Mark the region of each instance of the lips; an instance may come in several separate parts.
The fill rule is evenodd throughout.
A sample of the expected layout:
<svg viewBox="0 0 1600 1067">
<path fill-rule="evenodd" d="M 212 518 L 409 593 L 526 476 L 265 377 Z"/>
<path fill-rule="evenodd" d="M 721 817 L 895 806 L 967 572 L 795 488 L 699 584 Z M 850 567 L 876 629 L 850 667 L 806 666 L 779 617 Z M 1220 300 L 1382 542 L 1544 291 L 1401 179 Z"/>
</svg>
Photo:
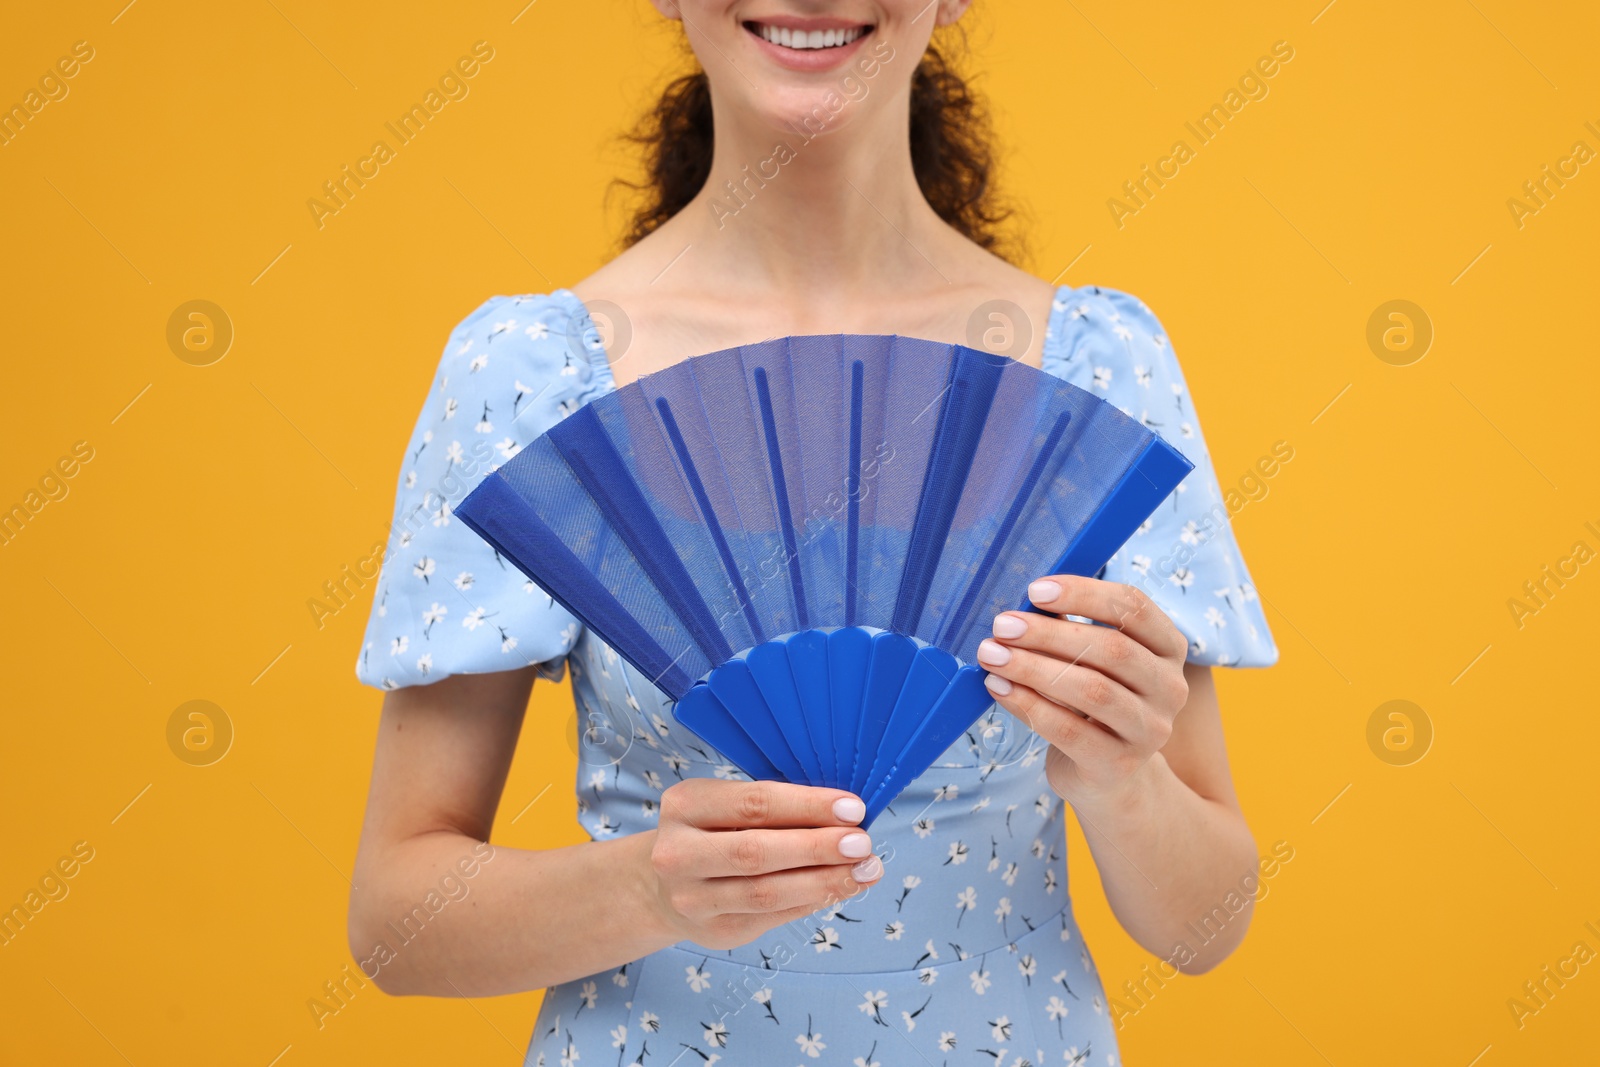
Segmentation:
<svg viewBox="0 0 1600 1067">
<path fill-rule="evenodd" d="M 876 26 L 838 18 L 807 18 L 779 16 L 745 21 L 743 26 L 755 48 L 781 67 L 800 73 L 823 73 L 843 68 L 874 34 Z"/>
</svg>

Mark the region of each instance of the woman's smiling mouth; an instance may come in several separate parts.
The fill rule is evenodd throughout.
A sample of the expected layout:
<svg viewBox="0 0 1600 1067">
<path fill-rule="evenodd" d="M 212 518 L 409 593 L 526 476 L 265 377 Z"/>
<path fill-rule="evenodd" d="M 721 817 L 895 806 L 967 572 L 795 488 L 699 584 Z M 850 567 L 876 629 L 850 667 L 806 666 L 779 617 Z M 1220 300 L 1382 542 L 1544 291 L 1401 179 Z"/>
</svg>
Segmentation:
<svg viewBox="0 0 1600 1067">
<path fill-rule="evenodd" d="M 771 44 L 796 51 L 835 48 L 849 45 L 871 30 L 872 26 L 858 25 L 841 28 L 815 29 L 793 28 L 770 23 L 746 22 L 745 28 Z"/>
<path fill-rule="evenodd" d="M 742 22 L 755 47 L 783 67 L 794 71 L 814 73 L 833 70 L 842 66 L 862 47 L 864 39 L 873 36 L 876 25 L 837 18 L 805 18 L 781 16 L 768 19 L 753 19 Z"/>
</svg>

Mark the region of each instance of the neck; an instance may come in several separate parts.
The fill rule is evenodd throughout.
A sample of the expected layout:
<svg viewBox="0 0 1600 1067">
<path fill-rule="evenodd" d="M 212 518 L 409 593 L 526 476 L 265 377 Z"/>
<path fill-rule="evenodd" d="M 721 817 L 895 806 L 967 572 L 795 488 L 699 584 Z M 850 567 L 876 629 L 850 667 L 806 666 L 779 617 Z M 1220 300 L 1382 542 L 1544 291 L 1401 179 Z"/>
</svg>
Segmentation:
<svg viewBox="0 0 1600 1067">
<path fill-rule="evenodd" d="M 682 221 L 681 242 L 693 245 L 698 267 L 715 269 L 734 290 L 751 284 L 807 292 L 824 299 L 833 294 L 860 294 L 888 283 L 934 285 L 945 283 L 935 265 L 953 232 L 932 210 L 918 187 L 911 161 L 905 101 L 881 100 L 855 114 L 843 114 L 819 130 L 814 125 L 783 132 L 743 116 L 728 118 L 718 109 L 713 164 L 706 187 L 673 222 Z"/>
</svg>

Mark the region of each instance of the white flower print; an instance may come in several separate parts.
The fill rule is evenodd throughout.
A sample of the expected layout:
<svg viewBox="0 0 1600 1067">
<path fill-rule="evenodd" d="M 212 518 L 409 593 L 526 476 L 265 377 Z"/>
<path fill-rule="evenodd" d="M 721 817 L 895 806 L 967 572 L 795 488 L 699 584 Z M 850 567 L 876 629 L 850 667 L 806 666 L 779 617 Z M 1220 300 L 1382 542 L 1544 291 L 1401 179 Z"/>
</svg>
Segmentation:
<svg viewBox="0 0 1600 1067">
<path fill-rule="evenodd" d="M 818 954 L 831 950 L 839 948 L 839 938 L 837 930 L 830 926 L 817 929 L 813 933 L 810 943 Z"/>
<path fill-rule="evenodd" d="M 511 459 L 521 451 L 521 447 L 514 438 L 508 436 L 494 446 L 504 459 Z"/>
<path fill-rule="evenodd" d="M 614 1028 L 610 1033 L 613 1048 L 623 1048 L 627 1042 L 627 1027 L 625 1023 Z"/>
<path fill-rule="evenodd" d="M 1189 587 L 1194 584 L 1194 575 L 1187 567 L 1177 567 L 1169 577 L 1169 581 L 1186 592 Z"/>
<path fill-rule="evenodd" d="M 882 1067 L 881 1061 L 873 1060 L 872 1056 L 876 1048 L 876 1042 L 865 1056 L 858 1056 L 853 1059 L 852 1063 L 852 1067 Z"/>
<path fill-rule="evenodd" d="M 959 913 L 956 917 L 956 925 L 961 926 L 961 920 L 967 917 L 967 913 L 978 906 L 978 890 L 971 885 L 956 894 L 956 908 Z"/>
<path fill-rule="evenodd" d="M 1012 1024 L 1008 1016 L 1002 1015 L 998 1019 L 990 1021 L 992 1039 L 997 1042 L 1011 1041 Z"/>
<path fill-rule="evenodd" d="M 452 465 L 460 465 L 464 457 L 464 449 L 459 441 L 453 440 L 446 450 L 446 453 Z"/>
<path fill-rule="evenodd" d="M 685 967 L 686 975 L 686 981 L 693 992 L 698 993 L 704 992 L 712 983 L 710 972 L 693 965 Z"/>
<path fill-rule="evenodd" d="M 533 324 L 526 328 L 524 332 L 530 338 L 534 340 L 543 340 L 548 336 L 549 332 L 547 324 L 541 321 L 535 321 Z"/>
<path fill-rule="evenodd" d="M 814 1032 L 811 1028 L 811 1020 L 809 1016 L 806 1033 L 802 1035 L 797 1035 L 794 1039 L 804 1054 L 813 1059 L 820 1058 L 821 1051 L 828 1046 L 822 1041 L 820 1032 Z"/>
<path fill-rule="evenodd" d="M 432 668 L 433 660 L 431 653 L 425 653 L 416 661 L 416 668 L 422 675 L 426 676 Z"/>
<path fill-rule="evenodd" d="M 580 991 L 580 1000 L 582 1007 L 593 1009 L 598 1002 L 597 983 L 589 981 L 582 984 Z"/>
<path fill-rule="evenodd" d="M 900 940 L 904 932 L 904 923 L 898 920 L 889 923 L 885 928 L 885 940 L 896 941 Z"/>
<path fill-rule="evenodd" d="M 1143 365 L 1136 365 L 1134 368 L 1134 373 L 1137 384 L 1144 388 L 1149 389 L 1151 382 L 1151 369 Z"/>
<path fill-rule="evenodd" d="M 917 820 L 913 825 L 913 829 L 919 838 L 926 838 L 932 834 L 936 825 L 934 820 L 924 817 Z"/>
<path fill-rule="evenodd" d="M 435 602 L 424 611 L 422 616 L 424 624 L 424 636 L 427 636 L 433 625 L 445 617 L 448 613 L 448 607 Z"/>
<path fill-rule="evenodd" d="M 392 639 L 390 647 L 390 656 L 397 656 L 406 652 L 409 646 L 409 637 L 405 634 Z"/>
<path fill-rule="evenodd" d="M 1207 607 L 1204 617 L 1207 623 L 1219 630 L 1227 626 L 1227 619 L 1215 606 Z"/>
<path fill-rule="evenodd" d="M 1030 953 L 1025 953 L 1018 958 L 1018 969 L 1020 974 L 1031 986 L 1031 979 L 1037 971 L 1037 961 L 1035 956 Z"/>
<path fill-rule="evenodd" d="M 703 1038 L 709 1045 L 720 1048 L 725 1048 L 727 1044 L 728 1031 L 725 1025 L 719 1021 L 704 1025 Z"/>
<path fill-rule="evenodd" d="M 640 1025 L 643 1030 L 650 1033 L 660 1032 L 660 1019 L 658 1015 L 648 1011 L 644 1011 L 640 1017 Z"/>
<path fill-rule="evenodd" d="M 980 995 L 985 994 L 992 983 L 989 970 L 981 968 L 971 972 L 969 976 L 971 986 L 974 992 Z"/>
<path fill-rule="evenodd" d="M 959 865 L 965 862 L 969 855 L 968 846 L 963 842 L 957 841 L 951 843 L 945 865 Z"/>
<path fill-rule="evenodd" d="M 436 561 L 425 555 L 417 560 L 413 566 L 413 575 L 418 578 L 427 582 L 436 569 Z"/>
<path fill-rule="evenodd" d="M 949 1031 L 942 1031 L 938 1043 L 938 1051 L 952 1051 L 957 1047 L 956 1033 Z"/>
<path fill-rule="evenodd" d="M 1092 386 L 1103 391 L 1108 391 L 1112 382 L 1112 370 L 1108 367 L 1097 366 L 1093 368 Z"/>
<path fill-rule="evenodd" d="M 869 990 L 864 993 L 863 1003 L 858 1005 L 858 1010 L 871 1015 L 875 1023 L 882 1025 L 888 1025 L 883 1021 L 881 1011 L 887 1004 L 887 993 L 881 990 L 876 992 Z"/>
<path fill-rule="evenodd" d="M 467 571 L 463 571 L 455 578 L 453 583 L 457 589 L 464 591 L 471 589 L 474 583 L 474 577 L 472 573 Z"/>
<path fill-rule="evenodd" d="M 476 608 L 465 616 L 462 621 L 463 627 L 469 630 L 476 630 L 483 624 L 487 614 L 482 606 Z"/>
</svg>

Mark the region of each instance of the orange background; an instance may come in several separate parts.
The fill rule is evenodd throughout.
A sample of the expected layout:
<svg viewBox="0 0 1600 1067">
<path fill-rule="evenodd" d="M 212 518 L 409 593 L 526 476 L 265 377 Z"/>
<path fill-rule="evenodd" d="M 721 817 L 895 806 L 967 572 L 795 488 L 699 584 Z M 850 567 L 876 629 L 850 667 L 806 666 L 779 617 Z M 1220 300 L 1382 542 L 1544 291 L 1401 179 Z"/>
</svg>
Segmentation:
<svg viewBox="0 0 1600 1067">
<path fill-rule="evenodd" d="M 0 36 L 0 104 L 18 100 L 81 39 L 95 54 L 0 153 L 5 219 L 6 422 L 0 508 L 19 503 L 78 441 L 94 454 L 0 553 L 7 674 L 0 905 L 10 907 L 81 840 L 94 854 L 0 955 L 0 1062 L 37 1064 L 519 1062 L 538 995 L 465 1002 L 389 998 L 369 986 L 319 1030 L 306 1003 L 346 965 L 345 905 L 380 696 L 352 678 L 372 586 L 318 630 L 305 603 L 385 534 L 401 450 L 450 327 L 491 294 L 549 291 L 602 263 L 622 216 L 604 189 L 627 159 L 614 140 L 679 59 L 677 41 L 641 0 L 351 7 L 284 0 L 218 6 L 108 3 L 14 7 Z M 1284 655 L 1277 669 L 1219 677 L 1235 773 L 1259 843 L 1292 846 L 1242 950 L 1215 973 L 1161 988 L 1121 1031 L 1127 1063 L 1561 1064 L 1594 1060 L 1600 965 L 1589 963 L 1519 1028 L 1506 1003 L 1600 928 L 1592 663 L 1600 566 L 1590 561 L 1519 627 L 1506 603 L 1581 540 L 1600 550 L 1600 482 L 1593 463 L 1595 249 L 1600 173 L 1590 162 L 1520 228 L 1506 202 L 1600 126 L 1594 5 L 1509 3 L 1143 5 L 979 0 L 970 43 L 1005 141 L 1007 187 L 1031 205 L 1032 269 L 1043 278 L 1131 289 L 1160 314 L 1186 367 L 1224 486 L 1284 439 L 1295 456 L 1234 519 Z M 541 683 L 507 790 L 495 842 L 529 848 L 574 841 L 570 697 Z M 305 204 L 481 39 L 495 57 L 338 215 L 319 230 Z M 1121 229 L 1106 204 L 1280 40 L 1295 57 Z M 1151 959 L 1114 925 L 1075 828 L 1069 843 L 1078 911 L 1112 996 Z M 167 346 L 168 316 L 193 298 L 220 305 L 236 334 L 220 363 L 189 366 Z M 1392 299 L 1412 300 L 1433 324 L 1432 349 L 1409 367 L 1382 362 L 1366 342 L 1369 316 Z M 235 734 L 222 760 L 193 767 L 168 748 L 168 718 L 196 698 L 220 706 Z M 1424 759 L 1396 767 L 1368 746 L 1368 719 L 1394 698 L 1417 704 L 1434 734 Z"/>
</svg>

